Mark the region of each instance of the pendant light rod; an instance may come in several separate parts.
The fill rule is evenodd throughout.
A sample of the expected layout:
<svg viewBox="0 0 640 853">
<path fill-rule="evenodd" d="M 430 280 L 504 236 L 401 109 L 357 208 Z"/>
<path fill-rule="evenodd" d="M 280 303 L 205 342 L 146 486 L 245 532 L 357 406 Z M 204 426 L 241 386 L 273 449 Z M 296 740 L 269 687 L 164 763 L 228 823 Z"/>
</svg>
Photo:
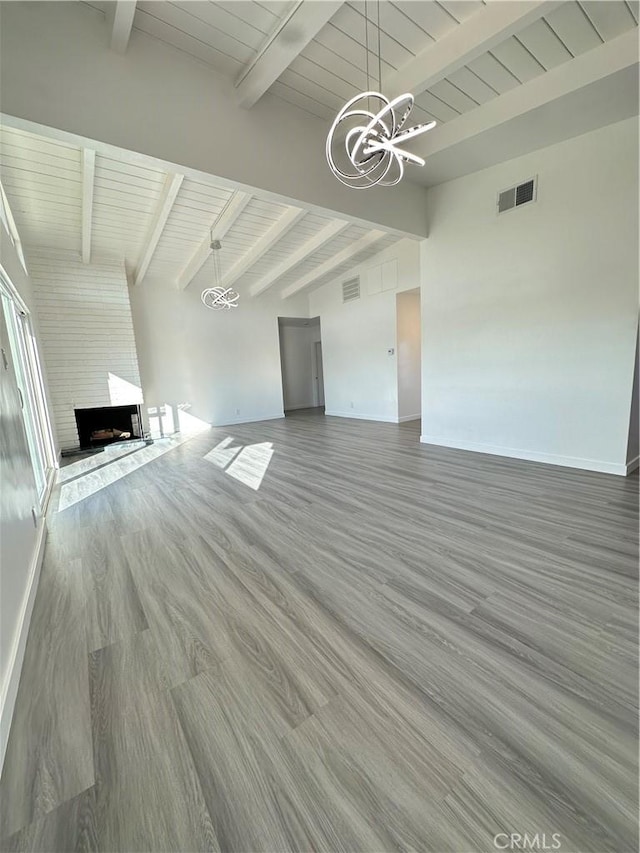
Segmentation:
<svg viewBox="0 0 640 853">
<path fill-rule="evenodd" d="M 382 92 L 382 83 L 381 60 L 381 43 L 380 20 L 380 0 L 377 0 L 377 25 L 378 47 L 378 90 Z"/>
</svg>

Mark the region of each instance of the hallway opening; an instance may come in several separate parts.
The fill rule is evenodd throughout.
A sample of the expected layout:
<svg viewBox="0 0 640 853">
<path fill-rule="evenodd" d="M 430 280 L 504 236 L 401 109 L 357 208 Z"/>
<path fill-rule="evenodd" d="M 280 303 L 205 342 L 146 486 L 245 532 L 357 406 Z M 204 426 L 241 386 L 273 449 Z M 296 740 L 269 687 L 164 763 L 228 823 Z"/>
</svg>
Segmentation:
<svg viewBox="0 0 640 853">
<path fill-rule="evenodd" d="M 399 293 L 396 298 L 397 344 L 397 372 L 398 418 L 399 422 L 421 420 L 421 303 L 420 290 L 417 288 Z"/>
<path fill-rule="evenodd" d="M 278 320 L 284 413 L 305 409 L 323 409 L 325 404 L 320 317 L 307 318 L 281 317 Z"/>
</svg>

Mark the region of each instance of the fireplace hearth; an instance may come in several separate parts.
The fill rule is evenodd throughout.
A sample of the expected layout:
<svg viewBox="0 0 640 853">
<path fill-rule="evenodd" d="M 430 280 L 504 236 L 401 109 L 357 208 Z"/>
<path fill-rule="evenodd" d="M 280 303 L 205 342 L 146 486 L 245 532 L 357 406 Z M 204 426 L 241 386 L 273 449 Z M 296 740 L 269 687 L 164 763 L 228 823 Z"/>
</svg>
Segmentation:
<svg viewBox="0 0 640 853">
<path fill-rule="evenodd" d="M 143 432 L 140 406 L 136 404 L 129 405 L 74 409 L 81 451 L 100 448 L 113 443 L 122 443 L 128 441 L 139 441 L 143 439 Z"/>
</svg>

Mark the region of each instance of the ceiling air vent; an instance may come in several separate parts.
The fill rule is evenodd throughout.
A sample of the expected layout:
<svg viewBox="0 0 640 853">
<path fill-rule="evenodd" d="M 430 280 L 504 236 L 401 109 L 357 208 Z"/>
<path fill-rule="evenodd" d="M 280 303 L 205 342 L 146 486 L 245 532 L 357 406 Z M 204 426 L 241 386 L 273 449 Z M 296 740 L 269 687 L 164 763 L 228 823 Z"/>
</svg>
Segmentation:
<svg viewBox="0 0 640 853">
<path fill-rule="evenodd" d="M 502 191 L 498 194 L 497 203 L 497 212 L 502 213 L 528 203 L 536 201 L 537 177 L 534 177 L 514 187 Z"/>
<path fill-rule="evenodd" d="M 351 302 L 360 298 L 360 281 L 359 276 L 342 283 L 342 287 L 343 303 Z"/>
</svg>

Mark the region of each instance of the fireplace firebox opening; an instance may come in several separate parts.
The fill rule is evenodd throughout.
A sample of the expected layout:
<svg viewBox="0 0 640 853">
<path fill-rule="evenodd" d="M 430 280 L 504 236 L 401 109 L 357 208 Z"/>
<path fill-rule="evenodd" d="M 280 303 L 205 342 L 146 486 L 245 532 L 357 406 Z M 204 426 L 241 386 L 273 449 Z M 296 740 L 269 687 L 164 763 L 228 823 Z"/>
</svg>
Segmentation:
<svg viewBox="0 0 640 853">
<path fill-rule="evenodd" d="M 115 442 L 121 443 L 125 441 L 139 441 L 143 439 L 143 430 L 140 405 L 135 404 L 130 405 L 112 406 L 93 408 L 82 408 L 74 410 L 81 450 L 88 450 L 102 447 Z"/>
</svg>

